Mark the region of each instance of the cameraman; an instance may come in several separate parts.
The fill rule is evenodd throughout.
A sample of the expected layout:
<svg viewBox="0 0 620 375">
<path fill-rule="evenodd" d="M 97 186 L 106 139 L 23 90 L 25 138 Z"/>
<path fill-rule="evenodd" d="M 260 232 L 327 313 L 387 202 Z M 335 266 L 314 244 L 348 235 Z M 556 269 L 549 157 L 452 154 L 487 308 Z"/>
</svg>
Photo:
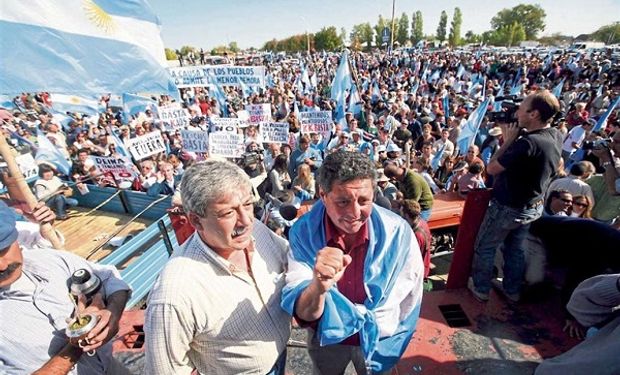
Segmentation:
<svg viewBox="0 0 620 375">
<path fill-rule="evenodd" d="M 600 164 L 605 170 L 604 175 L 605 182 L 609 192 L 612 195 L 616 195 L 620 194 L 620 132 L 616 131 L 608 144 L 596 146 L 593 150 L 593 154 L 599 158 Z"/>
<path fill-rule="evenodd" d="M 550 181 L 560 162 L 562 137 L 557 129 L 550 126 L 554 116 L 559 110 L 559 102 L 549 90 L 541 90 L 527 96 L 516 111 L 514 123 L 500 124 L 505 142 L 491 159 L 486 172 L 495 177 L 491 201 L 479 230 L 475 246 L 475 253 L 472 268 L 472 278 L 467 285 L 478 300 L 487 301 L 492 284 L 495 250 L 499 244 L 504 243 L 504 256 L 505 260 L 503 285 L 495 285 L 507 298 L 514 302 L 519 300 L 524 271 L 524 255 L 522 244 L 529 229 L 529 224 L 541 216 L 543 209 L 543 198 Z"/>
<path fill-rule="evenodd" d="M 257 187 L 268 177 L 264 163 L 263 149 L 260 148 L 259 144 L 251 140 L 247 145 L 244 153 L 240 161 L 240 166 L 249 177 L 253 187 L 253 194 L 257 200 L 259 197 Z"/>
</svg>

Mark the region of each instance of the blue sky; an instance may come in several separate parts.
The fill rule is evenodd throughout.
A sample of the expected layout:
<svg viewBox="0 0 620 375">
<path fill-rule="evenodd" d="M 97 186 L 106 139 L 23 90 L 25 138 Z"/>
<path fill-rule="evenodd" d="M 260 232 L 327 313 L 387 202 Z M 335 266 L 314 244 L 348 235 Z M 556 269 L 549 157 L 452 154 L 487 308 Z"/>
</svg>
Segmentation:
<svg viewBox="0 0 620 375">
<path fill-rule="evenodd" d="M 162 23 L 162 34 L 166 47 L 178 48 L 184 45 L 207 48 L 236 41 L 241 48 L 255 47 L 260 48 L 267 41 L 274 38 L 279 39 L 306 31 L 315 32 L 326 26 L 344 27 L 349 34 L 352 25 L 364 22 L 376 23 L 379 14 L 391 18 L 392 0 L 330 0 L 312 1 L 290 0 L 188 0 L 182 1 L 160 0 L 148 0 Z M 438 24 L 441 11 L 447 10 L 450 22 L 455 7 L 460 7 L 463 14 L 462 34 L 471 29 L 477 33 L 490 29 L 490 20 L 499 10 L 523 3 L 541 5 L 547 14 L 546 21 L 547 27 L 541 35 L 548 35 L 558 32 L 575 36 L 582 33 L 589 33 L 604 25 L 620 20 L 620 0 L 551 0 L 529 1 L 492 0 L 396 0 L 396 16 L 406 12 L 410 18 L 413 11 L 420 10 L 423 16 L 425 34 L 434 34 Z"/>
</svg>

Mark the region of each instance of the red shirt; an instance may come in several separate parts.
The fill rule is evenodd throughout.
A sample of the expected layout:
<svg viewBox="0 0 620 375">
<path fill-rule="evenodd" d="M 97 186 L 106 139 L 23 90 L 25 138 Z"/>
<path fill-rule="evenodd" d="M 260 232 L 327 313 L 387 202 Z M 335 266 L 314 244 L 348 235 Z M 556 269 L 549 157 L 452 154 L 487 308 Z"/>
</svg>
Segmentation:
<svg viewBox="0 0 620 375">
<path fill-rule="evenodd" d="M 345 234 L 340 231 L 326 214 L 324 219 L 326 240 L 327 246 L 332 247 L 339 248 L 352 257 L 352 261 L 346 269 L 342 277 L 337 284 L 338 290 L 353 303 L 358 304 L 363 304 L 367 297 L 364 286 L 364 264 L 369 241 L 368 225 L 367 222 L 363 224 L 358 233 L 350 235 Z M 359 334 L 356 334 L 344 340 L 339 344 L 360 346 Z"/>
</svg>

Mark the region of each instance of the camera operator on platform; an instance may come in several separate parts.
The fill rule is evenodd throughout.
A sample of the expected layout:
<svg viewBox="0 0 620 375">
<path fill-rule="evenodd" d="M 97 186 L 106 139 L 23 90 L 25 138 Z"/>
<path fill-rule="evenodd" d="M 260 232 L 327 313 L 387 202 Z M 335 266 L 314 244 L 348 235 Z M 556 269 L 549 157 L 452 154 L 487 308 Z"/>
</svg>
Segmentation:
<svg viewBox="0 0 620 375">
<path fill-rule="evenodd" d="M 495 284 L 509 300 L 519 301 L 525 265 L 522 245 L 529 228 L 529 224 L 542 215 L 544 194 L 560 162 L 562 137 L 559 131 L 551 126 L 554 116 L 559 110 L 559 102 L 549 90 L 541 90 L 527 96 L 516 111 L 511 123 L 499 123 L 504 139 L 504 143 L 491 159 L 486 171 L 495 178 L 491 201 L 479 230 L 475 245 L 475 252 L 472 268 L 472 278 L 467 285 L 478 300 L 487 302 L 492 283 L 495 252 L 499 244 L 504 243 L 503 253 L 505 259 L 503 285 Z"/>
</svg>

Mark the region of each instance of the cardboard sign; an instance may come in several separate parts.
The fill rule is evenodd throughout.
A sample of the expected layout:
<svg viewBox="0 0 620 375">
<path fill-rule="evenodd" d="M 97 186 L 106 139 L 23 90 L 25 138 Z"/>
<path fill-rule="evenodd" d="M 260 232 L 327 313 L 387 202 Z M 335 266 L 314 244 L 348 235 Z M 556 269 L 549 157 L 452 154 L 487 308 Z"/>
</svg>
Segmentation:
<svg viewBox="0 0 620 375">
<path fill-rule="evenodd" d="M 181 129 L 182 144 L 185 151 L 196 152 L 208 152 L 208 133 L 203 131 L 198 131 Z"/>
<path fill-rule="evenodd" d="M 323 136 L 324 140 L 325 139 L 329 138 L 333 125 L 332 116 L 330 111 L 315 111 L 311 112 L 301 112 L 299 117 L 301 129 L 302 134 L 306 134 L 314 132 L 319 133 Z"/>
<path fill-rule="evenodd" d="M 229 118 L 213 117 L 209 119 L 210 123 L 211 123 L 210 130 L 211 133 L 218 132 L 226 132 L 236 134 L 240 134 L 239 130 L 240 124 L 239 120 L 236 118 Z"/>
<path fill-rule="evenodd" d="M 158 107 L 158 115 L 161 122 L 164 126 L 166 130 L 173 131 L 180 128 L 184 128 L 190 125 L 190 115 L 187 109 L 176 107 L 167 106 L 165 107 Z"/>
<path fill-rule="evenodd" d="M 149 156 L 166 151 L 166 147 L 163 139 L 159 131 L 155 131 L 138 137 L 129 139 L 126 144 L 127 147 L 131 153 L 135 160 L 141 160 Z"/>
<path fill-rule="evenodd" d="M 267 123 L 271 121 L 271 105 L 267 103 L 264 104 L 246 105 L 245 109 L 248 111 L 249 115 L 248 121 L 250 125 L 261 125 Z"/>
<path fill-rule="evenodd" d="M 274 123 L 270 122 L 262 125 L 261 128 L 261 133 L 264 143 L 287 143 L 289 138 L 289 123 Z"/>
<path fill-rule="evenodd" d="M 209 152 L 211 156 L 219 156 L 227 158 L 240 158 L 244 152 L 243 136 L 239 134 L 235 134 L 223 131 L 225 132 L 218 132 L 210 133 L 209 138 Z"/>
<path fill-rule="evenodd" d="M 124 158 L 93 156 L 88 157 L 94 162 L 94 164 L 100 173 L 105 174 L 111 174 L 119 187 L 130 185 L 137 176 L 136 172 L 131 161 Z"/>
<path fill-rule="evenodd" d="M 207 65 L 202 66 L 192 66 L 169 68 L 170 75 L 178 88 L 193 87 L 203 87 L 212 84 L 216 84 L 222 86 L 229 86 L 240 87 L 244 86 L 265 88 L 265 67 L 261 66 L 227 66 L 217 65 L 213 66 Z"/>
</svg>

